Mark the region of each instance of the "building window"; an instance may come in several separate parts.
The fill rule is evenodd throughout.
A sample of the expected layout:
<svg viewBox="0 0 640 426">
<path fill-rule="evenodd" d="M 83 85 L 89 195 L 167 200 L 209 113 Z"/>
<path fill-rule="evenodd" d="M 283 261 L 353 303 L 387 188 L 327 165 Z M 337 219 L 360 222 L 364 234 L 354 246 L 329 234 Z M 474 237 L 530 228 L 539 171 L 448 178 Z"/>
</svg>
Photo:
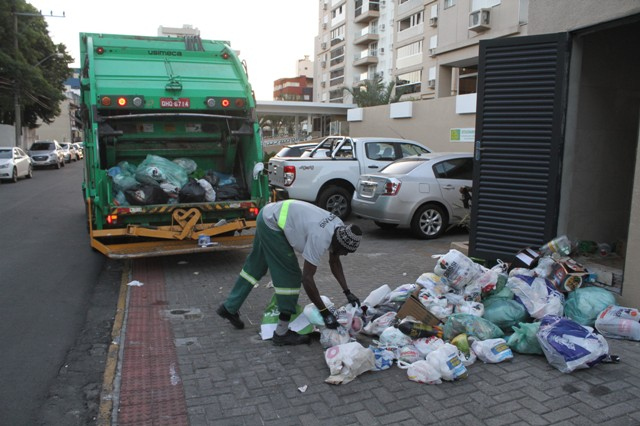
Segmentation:
<svg viewBox="0 0 640 426">
<path fill-rule="evenodd" d="M 334 9 L 333 9 L 331 13 L 332 19 L 334 19 L 342 17 L 344 13 L 343 11 L 344 7 L 344 5 L 342 5 Z"/>
<path fill-rule="evenodd" d="M 477 66 L 471 66 L 465 67 L 458 68 L 458 94 L 461 95 L 469 94 L 477 92 L 477 83 L 478 71 Z"/>
<path fill-rule="evenodd" d="M 341 103 L 343 99 L 344 95 L 344 91 L 341 89 L 337 89 L 339 90 L 331 90 L 329 93 L 329 102 L 332 103 Z"/>
<path fill-rule="evenodd" d="M 335 44 L 333 40 L 337 40 L 337 42 L 345 40 L 344 39 L 345 29 L 345 25 L 342 25 L 338 27 L 332 30 L 331 29 L 330 36 L 332 45 Z"/>
<path fill-rule="evenodd" d="M 454 6 L 455 4 L 455 0 L 444 0 L 444 9 L 446 9 Z"/>
<path fill-rule="evenodd" d="M 421 54 L 422 52 L 423 41 L 421 40 L 416 42 L 415 42 L 405 46 L 398 48 L 397 53 L 397 59 L 399 60 L 406 57 Z"/>
<path fill-rule="evenodd" d="M 330 54 L 331 59 L 330 62 L 330 66 L 333 66 L 344 62 L 344 46 L 341 46 L 331 51 Z"/>
<path fill-rule="evenodd" d="M 337 70 L 331 71 L 330 76 L 330 80 L 329 84 L 331 87 L 345 83 L 344 82 L 344 69 L 342 68 Z"/>
<path fill-rule="evenodd" d="M 421 85 L 422 71 L 418 70 L 407 73 L 398 75 L 396 79 L 396 94 L 403 95 L 409 93 L 419 93 L 421 90 Z"/>
<path fill-rule="evenodd" d="M 398 31 L 403 31 L 421 24 L 423 23 L 423 16 L 424 10 L 414 14 L 398 22 Z"/>
</svg>

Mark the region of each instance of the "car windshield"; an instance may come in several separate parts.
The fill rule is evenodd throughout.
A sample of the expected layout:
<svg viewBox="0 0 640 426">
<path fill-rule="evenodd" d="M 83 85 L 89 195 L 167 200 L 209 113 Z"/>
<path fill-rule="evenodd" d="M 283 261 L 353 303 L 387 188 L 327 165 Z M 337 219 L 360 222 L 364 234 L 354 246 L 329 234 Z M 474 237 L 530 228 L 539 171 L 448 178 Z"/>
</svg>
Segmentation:
<svg viewBox="0 0 640 426">
<path fill-rule="evenodd" d="M 389 164 L 380 171 L 380 173 L 387 174 L 406 174 L 410 172 L 427 161 L 430 161 L 426 158 L 413 158 L 409 159 L 405 158 L 396 161 Z"/>
<path fill-rule="evenodd" d="M 48 143 L 44 142 L 46 143 L 34 143 L 31 148 L 31 150 L 39 151 L 48 150 L 53 150 L 53 143 Z"/>
<path fill-rule="evenodd" d="M 0 151 L 0 159 L 8 159 L 12 158 L 12 150 L 8 149 L 3 149 L 1 150 Z"/>
</svg>

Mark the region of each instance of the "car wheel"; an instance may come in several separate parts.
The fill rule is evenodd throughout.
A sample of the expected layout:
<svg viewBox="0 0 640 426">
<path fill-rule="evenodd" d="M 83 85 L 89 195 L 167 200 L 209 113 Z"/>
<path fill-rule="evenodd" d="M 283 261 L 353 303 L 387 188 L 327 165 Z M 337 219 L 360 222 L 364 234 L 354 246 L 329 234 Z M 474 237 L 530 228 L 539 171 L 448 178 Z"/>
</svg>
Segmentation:
<svg viewBox="0 0 640 426">
<path fill-rule="evenodd" d="M 420 239 L 434 239 L 439 237 L 447 230 L 448 220 L 443 208 L 435 204 L 426 204 L 418 209 L 411 221 L 411 229 L 413 234 Z"/>
<path fill-rule="evenodd" d="M 344 220 L 349 217 L 351 210 L 351 200 L 352 196 L 349 191 L 342 187 L 336 186 L 331 186 L 322 191 L 322 192 L 318 198 L 318 206 L 332 213 L 341 219 Z"/>
<path fill-rule="evenodd" d="M 18 174 L 16 166 L 15 168 L 14 166 L 12 174 L 10 182 L 15 183 L 18 181 Z"/>
<path fill-rule="evenodd" d="M 27 175 L 26 173 L 26 178 L 31 179 L 33 176 L 33 169 L 32 165 L 29 165 Z"/>
<path fill-rule="evenodd" d="M 380 222 L 378 221 L 374 221 L 375 225 L 376 225 L 380 228 L 385 230 L 389 230 L 397 228 L 398 224 L 393 224 Z"/>
</svg>

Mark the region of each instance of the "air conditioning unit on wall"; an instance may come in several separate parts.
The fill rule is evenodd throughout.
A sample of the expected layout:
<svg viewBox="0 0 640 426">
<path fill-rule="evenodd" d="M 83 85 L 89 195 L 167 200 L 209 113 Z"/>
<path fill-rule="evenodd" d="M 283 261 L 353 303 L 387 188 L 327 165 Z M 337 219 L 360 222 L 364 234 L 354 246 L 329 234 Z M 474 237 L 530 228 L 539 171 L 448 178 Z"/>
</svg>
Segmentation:
<svg viewBox="0 0 640 426">
<path fill-rule="evenodd" d="M 436 52 L 436 48 L 429 48 L 428 51 L 430 56 L 435 56 Z"/>
<path fill-rule="evenodd" d="M 327 44 L 326 42 L 322 42 L 321 45 L 321 49 L 323 49 L 323 50 L 327 48 Z"/>
<path fill-rule="evenodd" d="M 434 79 L 430 79 L 427 84 L 429 88 L 435 88 L 436 80 Z"/>
<path fill-rule="evenodd" d="M 490 9 L 486 9 L 482 8 L 471 12 L 469 16 L 469 30 L 479 32 L 487 30 L 491 28 L 490 21 Z"/>
<path fill-rule="evenodd" d="M 436 17 L 431 17 L 429 20 L 429 25 L 432 27 L 436 27 L 437 25 L 438 18 Z"/>
</svg>

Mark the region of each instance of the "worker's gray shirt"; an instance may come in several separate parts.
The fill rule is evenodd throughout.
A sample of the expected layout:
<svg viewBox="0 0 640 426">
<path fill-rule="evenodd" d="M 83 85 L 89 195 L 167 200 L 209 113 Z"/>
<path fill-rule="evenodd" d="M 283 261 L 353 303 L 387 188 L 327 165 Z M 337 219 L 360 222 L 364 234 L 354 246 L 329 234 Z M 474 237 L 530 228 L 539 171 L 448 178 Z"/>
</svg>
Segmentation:
<svg viewBox="0 0 640 426">
<path fill-rule="evenodd" d="M 313 265 L 318 266 L 321 258 L 329 248 L 336 227 L 345 225 L 341 219 L 325 210 L 306 202 L 291 200 L 288 210 L 284 231 L 285 236 L 289 243 L 295 251 L 302 254 L 303 258 Z M 278 225 L 278 221 L 284 202 L 268 203 L 262 210 L 262 217 L 269 228 L 280 231 L 281 229 Z"/>
</svg>

